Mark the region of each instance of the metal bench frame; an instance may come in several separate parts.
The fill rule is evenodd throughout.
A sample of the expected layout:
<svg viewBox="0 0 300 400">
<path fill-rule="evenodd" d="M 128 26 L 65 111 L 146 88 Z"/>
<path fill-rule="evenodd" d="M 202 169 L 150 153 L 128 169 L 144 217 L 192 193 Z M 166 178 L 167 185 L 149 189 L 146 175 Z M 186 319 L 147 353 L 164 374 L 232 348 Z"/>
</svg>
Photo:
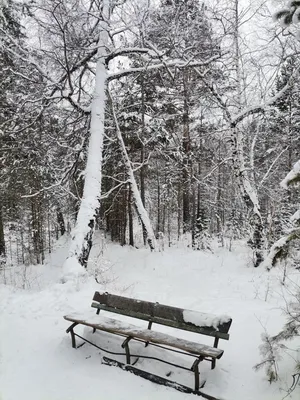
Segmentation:
<svg viewBox="0 0 300 400">
<path fill-rule="evenodd" d="M 110 294 L 106 292 L 104 293 L 95 292 L 93 299 L 92 307 L 96 309 L 97 316 L 102 310 L 135 318 L 142 320 L 148 321 L 148 325 L 147 329 L 151 330 L 154 323 L 175 328 L 180 330 L 184 330 L 214 337 L 214 342 L 213 347 L 218 348 L 219 339 L 229 340 L 229 336 L 228 332 L 232 323 L 231 319 L 224 323 L 219 324 L 218 328 L 205 326 L 200 327 L 193 324 L 185 322 L 183 315 L 185 310 L 180 308 L 168 306 L 157 303 L 153 303 Z M 132 357 L 153 359 L 186 370 L 193 372 L 195 381 L 193 393 L 198 393 L 200 386 L 200 379 L 199 364 L 204 360 L 211 361 L 211 369 L 215 368 L 217 358 L 221 358 L 223 352 L 217 357 L 206 357 L 201 354 L 198 355 L 176 349 L 177 348 L 166 347 L 160 344 L 147 341 L 132 336 L 109 331 L 110 333 L 125 337 L 121 347 L 125 350 L 125 354 L 112 352 L 102 348 L 76 333 L 73 329 L 79 324 L 91 326 L 94 332 L 102 329 L 93 324 L 88 324 L 83 321 L 73 322 L 66 332 L 71 334 L 72 348 L 79 348 L 86 342 L 97 348 L 110 354 L 119 355 L 126 355 L 126 365 L 134 365 L 137 360 L 131 364 Z M 186 355 L 194 358 L 191 368 L 187 368 L 181 365 L 175 364 L 165 360 L 154 357 L 130 354 L 129 342 L 133 340 L 145 343 L 145 347 L 150 345 L 177 353 Z M 80 345 L 76 346 L 76 336 L 85 341 Z M 72 317 L 64 316 L 65 319 L 72 321 Z M 110 366 L 115 360 L 110 360 Z"/>
</svg>

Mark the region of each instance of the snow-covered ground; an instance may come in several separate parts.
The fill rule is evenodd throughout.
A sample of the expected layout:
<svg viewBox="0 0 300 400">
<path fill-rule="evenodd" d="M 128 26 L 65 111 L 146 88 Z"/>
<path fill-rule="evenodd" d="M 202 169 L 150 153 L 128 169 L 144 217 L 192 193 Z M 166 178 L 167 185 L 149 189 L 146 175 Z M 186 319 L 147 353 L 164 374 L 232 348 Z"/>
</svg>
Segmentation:
<svg viewBox="0 0 300 400">
<path fill-rule="evenodd" d="M 202 378 L 207 380 L 203 391 L 220 398 L 231 400 L 281 400 L 285 395 L 293 373 L 294 361 L 287 355 L 279 365 L 280 381 L 270 385 L 263 371 L 255 372 L 253 366 L 260 361 L 259 349 L 261 334 L 267 331 L 272 335 L 280 330 L 285 321 L 283 309 L 289 297 L 289 290 L 300 274 L 294 270 L 288 270 L 284 285 L 282 284 L 283 270 L 279 268 L 269 272 L 251 267 L 250 252 L 241 244 L 236 244 L 232 252 L 215 246 L 214 253 L 193 251 L 180 245 L 164 251 L 151 253 L 148 249 L 135 249 L 111 244 L 105 245 L 99 237 L 98 245 L 93 247 L 91 266 L 101 266 L 97 278 L 103 283 L 99 284 L 91 277 L 82 277 L 75 281 L 62 284 L 60 280 L 67 245 L 62 239 L 47 265 L 27 268 L 26 272 L 20 267 L 6 271 L 6 285 L 0 285 L 0 400 L 96 400 L 192 399 L 191 395 L 179 393 L 173 389 L 160 386 L 114 367 L 102 365 L 99 350 L 87 344 L 78 350 L 71 349 L 70 337 L 64 332 L 69 324 L 63 319 L 63 315 L 79 312 L 89 311 L 94 290 L 105 290 L 124 295 L 214 314 L 229 314 L 233 319 L 229 341 L 220 341 L 219 347 L 226 350 L 215 370 L 211 371 L 208 363 L 200 363 Z M 193 375 L 153 361 L 139 360 L 136 366 L 162 375 L 171 374 L 170 378 L 186 385 L 193 386 Z M 107 334 L 97 333 L 92 337 L 100 346 L 116 351 L 120 350 L 120 340 Z M 211 344 L 213 339 L 186 332 L 180 332 L 181 337 Z M 133 350 L 155 354 L 158 350 L 150 347 L 142 349 L 137 343 Z M 176 362 L 182 356 L 169 354 L 162 356 Z M 156 327 L 163 332 L 175 333 L 169 327 Z M 290 398 L 299 400 L 299 387 Z M 187 363 L 183 357 L 180 362 Z"/>
</svg>

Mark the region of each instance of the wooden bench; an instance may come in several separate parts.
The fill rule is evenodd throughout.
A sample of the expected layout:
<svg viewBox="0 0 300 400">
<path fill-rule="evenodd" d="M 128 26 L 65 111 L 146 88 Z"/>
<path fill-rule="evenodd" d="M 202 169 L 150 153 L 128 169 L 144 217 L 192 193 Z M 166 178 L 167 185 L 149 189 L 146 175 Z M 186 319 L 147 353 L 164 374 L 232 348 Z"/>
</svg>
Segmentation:
<svg viewBox="0 0 300 400">
<path fill-rule="evenodd" d="M 211 368 L 214 369 L 216 364 L 216 360 L 221 358 L 224 351 L 218 348 L 219 339 L 229 340 L 229 336 L 228 332 L 232 323 L 232 319 L 227 316 L 218 316 L 150 302 L 115 295 L 107 293 L 95 292 L 93 299 L 92 307 L 96 309 L 96 315 L 91 315 L 77 314 L 64 316 L 65 319 L 72 322 L 72 325 L 67 329 L 67 333 L 71 333 L 72 347 L 76 348 L 75 335 L 99 348 L 99 347 L 74 332 L 74 328 L 79 324 L 92 327 L 94 332 L 100 330 L 125 337 L 122 347 L 125 351 L 127 365 L 131 364 L 132 357 L 130 353 L 129 342 L 134 339 L 145 343 L 145 346 L 152 345 L 194 357 L 194 361 L 191 369 L 194 373 L 195 379 L 195 391 L 199 390 L 200 377 L 199 376 L 199 363 L 204 360 L 211 362 Z M 214 337 L 214 342 L 212 347 L 200 343 L 178 338 L 171 335 L 152 330 L 154 324 L 162 325 L 203 335 Z M 100 309 L 113 313 L 131 317 L 148 322 L 147 327 L 143 328 L 115 319 L 100 315 Z M 160 361 L 185 369 L 187 368 L 160 359 Z"/>
</svg>

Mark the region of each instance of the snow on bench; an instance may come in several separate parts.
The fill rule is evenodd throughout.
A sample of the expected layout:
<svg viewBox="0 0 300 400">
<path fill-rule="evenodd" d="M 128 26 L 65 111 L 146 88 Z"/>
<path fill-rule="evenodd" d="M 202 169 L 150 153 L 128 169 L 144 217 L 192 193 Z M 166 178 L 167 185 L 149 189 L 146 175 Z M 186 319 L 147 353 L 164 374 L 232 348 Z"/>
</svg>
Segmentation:
<svg viewBox="0 0 300 400">
<path fill-rule="evenodd" d="M 225 315 L 217 316 L 205 313 L 198 312 L 190 310 L 183 310 L 183 318 L 185 322 L 194 324 L 195 325 L 199 327 L 214 327 L 217 331 L 221 325 L 228 324 L 231 320 L 230 316 Z"/>
</svg>

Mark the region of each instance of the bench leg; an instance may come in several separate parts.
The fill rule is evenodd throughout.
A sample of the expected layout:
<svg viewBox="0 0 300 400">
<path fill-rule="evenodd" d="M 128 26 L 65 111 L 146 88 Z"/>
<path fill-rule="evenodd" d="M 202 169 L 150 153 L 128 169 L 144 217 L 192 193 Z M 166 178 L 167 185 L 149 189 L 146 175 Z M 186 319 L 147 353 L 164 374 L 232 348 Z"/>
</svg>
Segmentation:
<svg viewBox="0 0 300 400">
<path fill-rule="evenodd" d="M 98 308 L 96 312 L 96 315 L 99 315 L 100 311 L 100 308 Z M 97 332 L 96 331 L 96 328 L 93 328 L 93 333 Z"/>
<path fill-rule="evenodd" d="M 71 334 L 72 348 L 76 348 L 76 340 L 74 332 L 74 327 L 78 325 L 78 323 L 73 323 L 66 331 L 66 333 L 70 333 Z"/>
<path fill-rule="evenodd" d="M 193 390 L 198 391 L 199 389 L 200 381 L 199 364 L 203 359 L 203 357 L 199 357 L 199 358 L 195 360 L 191 368 L 194 373 L 195 381 L 195 389 Z"/>
<path fill-rule="evenodd" d="M 125 350 L 126 356 L 126 363 L 128 364 L 132 363 L 130 362 L 130 358 L 129 341 L 133 338 L 129 336 L 125 340 L 122 344 L 122 348 L 126 349 Z"/>
<path fill-rule="evenodd" d="M 212 366 L 211 364 L 211 369 L 214 369 L 216 365 L 216 359 L 213 359 L 211 362 Z M 215 338 L 214 342 L 214 346 L 212 347 L 217 348 L 218 346 L 219 338 Z"/>
<path fill-rule="evenodd" d="M 147 329 L 151 330 L 152 326 L 152 323 L 154 322 L 150 321 L 149 320 L 148 327 Z M 145 346 L 146 348 L 149 344 L 148 340 L 146 343 L 145 341 Z"/>
</svg>

